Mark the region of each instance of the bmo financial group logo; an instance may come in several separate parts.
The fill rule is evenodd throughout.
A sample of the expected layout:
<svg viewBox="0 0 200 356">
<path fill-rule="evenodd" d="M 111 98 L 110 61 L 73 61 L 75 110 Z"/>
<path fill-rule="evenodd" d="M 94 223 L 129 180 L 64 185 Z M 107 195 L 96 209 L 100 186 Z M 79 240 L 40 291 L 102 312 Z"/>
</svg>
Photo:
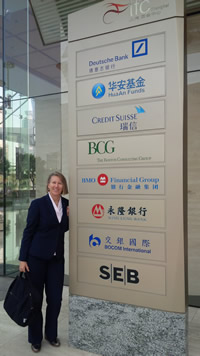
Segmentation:
<svg viewBox="0 0 200 356">
<path fill-rule="evenodd" d="M 93 177 L 86 177 L 82 178 L 82 183 L 95 183 L 97 182 L 100 186 L 104 186 L 108 183 L 109 179 L 107 175 L 103 173 L 101 173 L 97 178 L 97 179 Z"/>
</svg>

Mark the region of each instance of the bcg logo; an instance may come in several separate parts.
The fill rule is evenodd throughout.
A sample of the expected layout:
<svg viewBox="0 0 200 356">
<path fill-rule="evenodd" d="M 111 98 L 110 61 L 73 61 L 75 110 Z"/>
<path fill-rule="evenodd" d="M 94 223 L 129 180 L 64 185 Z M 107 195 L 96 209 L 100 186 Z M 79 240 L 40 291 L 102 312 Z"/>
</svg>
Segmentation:
<svg viewBox="0 0 200 356">
<path fill-rule="evenodd" d="M 114 141 L 112 140 L 107 140 L 109 141 L 104 141 L 94 142 L 90 141 L 89 144 L 89 152 L 88 154 L 90 155 L 98 153 L 99 154 L 106 154 L 104 153 L 110 154 L 114 153 L 115 149 L 114 145 Z"/>
</svg>

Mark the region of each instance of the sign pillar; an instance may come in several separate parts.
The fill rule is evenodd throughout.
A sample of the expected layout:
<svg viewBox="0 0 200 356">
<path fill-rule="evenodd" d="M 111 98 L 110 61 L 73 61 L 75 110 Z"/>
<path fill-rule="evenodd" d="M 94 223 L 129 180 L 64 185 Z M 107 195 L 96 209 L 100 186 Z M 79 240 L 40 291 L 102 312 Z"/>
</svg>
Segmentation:
<svg viewBox="0 0 200 356">
<path fill-rule="evenodd" d="M 69 16 L 69 72 L 70 166 L 70 290 L 71 294 L 166 311 L 184 313 L 186 288 L 185 277 L 185 223 L 184 208 L 185 204 L 184 145 L 184 2 L 180 0 L 120 1 L 116 4 L 104 1 Z"/>
</svg>

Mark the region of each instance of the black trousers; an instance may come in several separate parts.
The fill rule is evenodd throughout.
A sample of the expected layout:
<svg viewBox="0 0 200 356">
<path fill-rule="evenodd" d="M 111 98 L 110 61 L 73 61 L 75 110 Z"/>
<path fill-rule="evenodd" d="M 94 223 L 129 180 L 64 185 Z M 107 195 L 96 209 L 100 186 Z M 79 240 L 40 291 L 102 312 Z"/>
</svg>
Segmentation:
<svg viewBox="0 0 200 356">
<path fill-rule="evenodd" d="M 30 277 L 33 284 L 38 290 L 40 294 L 41 300 L 41 310 L 37 318 L 32 325 L 28 326 L 28 341 L 32 344 L 40 344 L 43 338 L 43 325 L 42 304 L 43 300 L 44 288 L 45 288 L 46 299 L 47 305 L 46 309 L 45 326 L 45 334 L 49 341 L 54 341 L 57 336 L 58 322 L 58 318 L 60 311 L 62 299 L 62 295 L 64 278 L 64 257 L 58 260 L 54 257 L 50 260 L 43 260 L 29 255 L 28 261 L 28 265 L 30 270 Z"/>
</svg>

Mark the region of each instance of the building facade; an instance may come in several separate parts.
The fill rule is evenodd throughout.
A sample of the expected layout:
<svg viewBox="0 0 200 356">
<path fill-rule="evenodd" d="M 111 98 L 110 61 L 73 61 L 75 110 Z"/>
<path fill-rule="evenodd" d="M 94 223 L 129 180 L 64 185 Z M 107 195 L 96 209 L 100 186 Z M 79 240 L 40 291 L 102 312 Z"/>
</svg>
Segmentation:
<svg viewBox="0 0 200 356">
<path fill-rule="evenodd" d="M 0 247 L 0 275 L 14 275 L 18 269 L 18 257 L 21 238 L 26 221 L 27 211 L 31 200 L 46 193 L 46 180 L 49 173 L 55 170 L 61 171 L 68 177 L 69 170 L 68 163 L 69 152 L 68 139 L 70 132 L 68 125 L 68 53 L 67 30 L 67 14 L 86 6 L 91 5 L 99 1 L 68 1 L 68 8 L 65 1 L 17 0 L 0 0 L 1 27 L 0 98 L 1 102 L 0 113 Z M 198 277 L 200 270 L 200 243 L 199 234 L 200 192 L 199 179 L 200 167 L 199 144 L 200 126 L 199 117 L 200 107 L 200 7 L 197 1 L 188 1 L 186 3 L 187 92 L 188 116 L 188 234 L 189 294 L 194 297 L 192 302 L 196 303 L 196 297 L 200 296 L 200 286 L 198 282 Z M 66 261 L 68 261 L 68 234 L 66 240 Z M 65 274 L 68 275 L 68 263 L 66 263 Z"/>
</svg>

